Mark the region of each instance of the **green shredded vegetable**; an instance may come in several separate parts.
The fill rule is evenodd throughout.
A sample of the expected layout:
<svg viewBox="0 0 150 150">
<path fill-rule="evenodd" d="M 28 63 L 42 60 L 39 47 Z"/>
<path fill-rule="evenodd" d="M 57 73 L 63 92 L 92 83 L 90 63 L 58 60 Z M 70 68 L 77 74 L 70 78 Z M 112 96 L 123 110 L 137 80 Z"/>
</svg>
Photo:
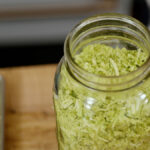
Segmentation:
<svg viewBox="0 0 150 150">
<path fill-rule="evenodd" d="M 150 78 L 148 78 L 141 84 L 135 87 L 125 91 L 119 92 L 109 92 L 96 91 L 88 88 L 79 83 L 71 77 L 63 64 L 61 67 L 61 74 L 59 86 L 58 95 L 54 94 L 54 102 L 56 111 L 57 121 L 57 131 L 59 147 L 59 150 L 127 150 L 150 150 Z M 85 47 L 81 53 L 75 56 L 75 61 L 79 66 L 88 71 L 92 73 L 97 74 L 108 76 L 116 76 L 124 74 L 131 72 L 135 70 L 144 63 L 147 59 L 147 53 L 140 49 L 136 50 L 128 50 L 124 48 L 121 49 L 117 48 L 114 49 L 108 46 L 99 44 L 93 44 Z"/>
<path fill-rule="evenodd" d="M 107 76 L 117 76 L 131 72 L 135 70 L 143 64 L 147 58 L 147 56 L 148 56 L 146 52 L 140 49 L 136 50 L 128 50 L 125 48 L 120 49 L 118 48 L 112 48 L 112 47 L 101 44 L 93 44 L 86 46 L 80 54 L 75 56 L 75 62 L 81 67 L 89 72 L 96 74 Z"/>
</svg>

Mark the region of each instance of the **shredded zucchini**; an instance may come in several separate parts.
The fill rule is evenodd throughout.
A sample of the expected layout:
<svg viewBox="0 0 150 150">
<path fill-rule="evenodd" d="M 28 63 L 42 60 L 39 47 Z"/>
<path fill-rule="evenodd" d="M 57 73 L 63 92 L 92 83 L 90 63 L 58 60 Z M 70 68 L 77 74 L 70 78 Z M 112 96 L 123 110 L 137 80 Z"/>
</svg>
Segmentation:
<svg viewBox="0 0 150 150">
<path fill-rule="evenodd" d="M 135 70 L 139 67 L 144 63 L 148 56 L 146 52 L 141 50 L 140 48 L 137 50 L 128 50 L 125 48 L 120 49 L 118 48 L 112 48 L 112 47 L 101 44 L 93 44 L 86 46 L 81 53 L 75 56 L 75 62 L 81 67 L 87 71 L 91 73 L 97 74 L 105 76 L 117 76 L 125 74 L 131 72 Z"/>
<path fill-rule="evenodd" d="M 119 92 L 107 92 L 97 91 L 87 88 L 72 78 L 68 72 L 63 64 L 61 68 L 61 75 L 59 85 L 58 95 L 54 97 L 54 102 L 56 111 L 57 121 L 57 131 L 59 147 L 59 150 L 127 150 L 150 150 L 150 78 L 148 78 L 140 85 L 125 91 Z M 118 48 L 114 49 L 108 46 L 99 44 L 89 45 L 83 49 L 81 53 L 75 56 L 75 60 L 78 65 L 88 71 L 97 74 L 111 76 L 116 76 L 130 72 L 135 70 L 140 66 L 146 61 L 148 56 L 144 51 L 140 50 L 134 50 L 130 51 L 124 48 L 120 49 Z"/>
</svg>

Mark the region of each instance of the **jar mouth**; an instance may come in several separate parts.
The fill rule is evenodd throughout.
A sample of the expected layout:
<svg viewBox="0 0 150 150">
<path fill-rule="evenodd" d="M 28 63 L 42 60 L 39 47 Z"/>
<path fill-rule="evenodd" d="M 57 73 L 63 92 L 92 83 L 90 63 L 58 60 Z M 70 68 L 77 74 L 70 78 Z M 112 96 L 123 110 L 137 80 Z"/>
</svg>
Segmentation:
<svg viewBox="0 0 150 150">
<path fill-rule="evenodd" d="M 92 87 L 94 83 L 95 84 L 100 85 L 107 87 L 106 89 L 109 87 L 119 87 L 121 83 L 123 85 L 133 82 L 132 85 L 132 86 L 138 83 L 147 75 L 150 70 L 150 34 L 147 28 L 139 21 L 132 17 L 120 14 L 114 13 L 107 13 L 105 14 L 99 15 L 88 18 L 82 21 L 74 27 L 70 33 L 68 35 L 65 42 L 64 49 L 64 53 L 66 57 L 66 60 L 70 69 L 75 73 L 76 78 L 81 78 L 83 79 L 79 81 L 81 82 L 85 81 L 84 85 L 85 84 L 88 83 L 86 84 L 92 83 Z M 139 67 L 135 70 L 126 74 L 122 74 L 118 76 L 105 76 L 97 74 L 91 73 L 87 71 L 78 65 L 75 61 L 71 53 L 72 47 L 71 43 L 75 34 L 76 33 L 87 25 L 87 24 L 94 23 L 98 20 L 99 22 L 103 20 L 110 20 L 126 22 L 129 24 L 130 24 L 139 30 L 144 37 L 147 42 L 148 47 L 149 55 L 146 61 Z M 93 80 L 88 80 L 91 79 Z M 88 79 L 87 77 L 88 75 Z"/>
</svg>

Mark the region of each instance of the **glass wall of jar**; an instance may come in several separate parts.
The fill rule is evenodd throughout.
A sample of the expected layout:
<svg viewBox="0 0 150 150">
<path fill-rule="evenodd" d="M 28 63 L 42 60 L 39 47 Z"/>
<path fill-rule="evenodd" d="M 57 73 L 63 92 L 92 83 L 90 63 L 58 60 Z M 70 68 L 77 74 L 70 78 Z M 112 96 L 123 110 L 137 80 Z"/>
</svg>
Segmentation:
<svg viewBox="0 0 150 150">
<path fill-rule="evenodd" d="M 57 134 L 59 150 L 138 150 L 150 150 L 150 73 L 150 36 L 148 31 L 144 25 L 132 17 L 118 14 L 105 14 L 86 19 L 77 25 L 68 35 L 64 45 L 64 56 L 60 62 L 55 76 L 54 91 L 54 103 L 56 115 L 57 129 Z M 90 73 L 79 66 L 74 60 L 75 56 L 82 52 L 82 51 L 85 46 L 94 43 L 99 43 L 107 45 L 111 47 L 124 47 L 128 50 L 135 50 L 141 49 L 147 53 L 148 57 L 144 64 L 134 71 L 124 75 L 114 76 L 103 76 Z"/>
</svg>

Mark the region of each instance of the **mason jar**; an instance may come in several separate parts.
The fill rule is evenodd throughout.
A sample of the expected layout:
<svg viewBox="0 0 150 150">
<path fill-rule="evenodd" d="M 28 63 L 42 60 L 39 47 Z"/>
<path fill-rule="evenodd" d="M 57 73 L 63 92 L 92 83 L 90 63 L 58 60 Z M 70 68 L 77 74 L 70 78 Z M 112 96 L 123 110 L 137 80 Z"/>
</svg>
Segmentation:
<svg viewBox="0 0 150 150">
<path fill-rule="evenodd" d="M 150 36 L 149 32 L 143 24 L 134 18 L 125 15 L 115 14 L 105 14 L 88 18 L 79 23 L 67 36 L 64 46 L 64 56 L 58 65 L 54 81 L 54 103 L 56 115 L 57 133 L 57 137 L 59 150 L 135 150 L 150 150 L 150 55 Z M 75 56 L 81 53 L 84 47 L 93 43 L 99 43 L 107 45 L 111 47 L 125 47 L 128 51 L 141 49 L 147 53 L 148 57 L 144 64 L 134 71 L 128 73 L 123 75 L 115 76 L 104 76 L 91 73 L 81 68 L 75 61 Z"/>
</svg>

